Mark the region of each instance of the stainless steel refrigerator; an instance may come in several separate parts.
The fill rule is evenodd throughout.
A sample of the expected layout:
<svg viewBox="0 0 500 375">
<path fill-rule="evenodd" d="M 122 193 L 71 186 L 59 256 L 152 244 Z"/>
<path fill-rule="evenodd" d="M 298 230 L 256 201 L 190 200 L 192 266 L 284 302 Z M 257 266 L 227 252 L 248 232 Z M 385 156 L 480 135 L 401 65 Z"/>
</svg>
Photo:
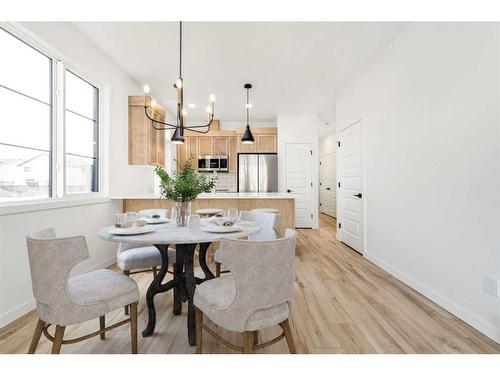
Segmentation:
<svg viewBox="0 0 500 375">
<path fill-rule="evenodd" d="M 276 153 L 267 153 L 263 154 L 249 153 L 240 153 L 238 156 L 238 192 L 278 192 L 278 159 Z"/>
</svg>

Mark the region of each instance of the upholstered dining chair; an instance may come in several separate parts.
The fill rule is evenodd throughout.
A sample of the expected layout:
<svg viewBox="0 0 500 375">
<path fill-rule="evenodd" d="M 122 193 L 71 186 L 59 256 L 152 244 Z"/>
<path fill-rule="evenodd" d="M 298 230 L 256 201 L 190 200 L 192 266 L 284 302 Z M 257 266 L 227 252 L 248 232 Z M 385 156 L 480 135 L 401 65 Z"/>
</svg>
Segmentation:
<svg viewBox="0 0 500 375">
<path fill-rule="evenodd" d="M 52 354 L 58 354 L 61 349 L 61 345 L 75 343 L 99 335 L 101 339 L 105 339 L 105 332 L 130 322 L 131 334 L 131 349 L 133 354 L 137 353 L 137 306 L 139 298 L 139 291 L 136 283 L 131 279 L 110 270 L 102 269 L 70 277 L 70 270 L 88 257 L 88 250 L 85 237 L 80 236 L 61 238 L 56 238 L 54 229 L 50 228 L 27 235 L 27 244 L 33 291 L 39 319 L 30 345 L 28 353 L 34 354 L 42 333 L 52 342 Z M 99 318 L 100 330 L 78 338 L 64 340 L 65 327 Z M 109 312 L 125 306 L 130 306 L 130 317 L 110 326 L 105 327 L 105 315 Z M 56 325 L 54 337 L 49 333 L 48 328 L 52 325 Z"/>
<path fill-rule="evenodd" d="M 194 302 L 196 314 L 196 353 L 202 353 L 202 332 L 205 331 L 230 348 L 246 353 L 250 353 L 274 343 L 283 338 L 286 339 L 290 353 L 296 353 L 293 339 L 288 320 L 291 309 L 294 277 L 293 266 L 296 242 L 296 231 L 287 228 L 284 238 L 270 241 L 256 241 L 224 239 L 220 241 L 219 254 L 221 262 L 227 265 L 231 271 L 229 275 L 209 280 L 196 287 L 194 298 Z M 231 331 L 240 332 L 243 338 L 243 346 L 237 346 L 223 339 L 203 322 L 204 316 L 220 327 Z M 282 329 L 282 334 L 267 342 L 258 344 L 258 331 L 269 328 L 279 324 Z"/>
<path fill-rule="evenodd" d="M 153 246 L 146 244 L 137 244 L 133 245 L 122 243 L 120 243 L 116 254 L 117 260 L 117 265 L 122 271 L 124 275 L 129 276 L 133 274 L 153 271 L 153 277 L 156 276 L 158 268 L 161 266 L 161 256 L 159 251 Z M 146 209 L 138 212 L 138 217 L 146 217 L 157 212 L 162 217 L 167 218 L 168 209 Z M 169 248 L 168 250 L 169 264 L 174 265 L 175 263 L 175 249 Z M 129 315 L 128 306 L 125 306 L 125 314 Z"/>
<path fill-rule="evenodd" d="M 248 237 L 249 240 L 257 241 L 270 240 L 278 238 L 280 217 L 278 213 L 272 213 L 256 211 L 240 211 L 240 219 L 242 220 L 255 222 L 261 227 L 260 231 Z M 216 268 L 216 276 L 219 277 L 221 273 L 226 273 L 230 271 L 221 271 L 221 263 L 219 259 L 218 251 L 216 251 L 214 257 Z"/>
</svg>

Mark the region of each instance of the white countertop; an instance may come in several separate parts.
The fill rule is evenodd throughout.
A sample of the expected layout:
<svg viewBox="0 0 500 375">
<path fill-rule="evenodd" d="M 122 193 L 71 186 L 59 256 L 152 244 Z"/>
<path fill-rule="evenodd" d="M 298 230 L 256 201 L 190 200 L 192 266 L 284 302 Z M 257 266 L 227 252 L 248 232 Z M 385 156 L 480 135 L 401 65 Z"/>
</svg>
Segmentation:
<svg viewBox="0 0 500 375">
<path fill-rule="evenodd" d="M 296 196 L 292 193 L 283 193 L 277 192 L 275 193 L 221 193 L 211 194 L 213 193 L 200 194 L 197 199 L 292 199 Z M 161 197 L 153 195 L 139 195 L 137 196 L 125 196 L 111 197 L 111 199 L 161 199 Z"/>
</svg>

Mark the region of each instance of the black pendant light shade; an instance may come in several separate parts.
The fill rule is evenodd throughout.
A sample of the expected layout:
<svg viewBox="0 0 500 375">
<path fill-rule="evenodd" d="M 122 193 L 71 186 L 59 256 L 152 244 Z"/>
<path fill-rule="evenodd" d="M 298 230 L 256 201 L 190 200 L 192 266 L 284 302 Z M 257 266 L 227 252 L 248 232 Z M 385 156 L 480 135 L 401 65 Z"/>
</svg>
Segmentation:
<svg viewBox="0 0 500 375">
<path fill-rule="evenodd" d="M 177 144 L 183 144 L 184 142 L 184 134 L 183 136 L 184 129 L 181 127 L 177 127 L 174 132 L 171 138 L 171 142 Z"/>
<path fill-rule="evenodd" d="M 253 144 L 254 142 L 254 138 L 249 125 L 246 125 L 246 128 L 244 133 L 241 139 L 241 142 L 244 144 Z"/>
<path fill-rule="evenodd" d="M 246 118 L 247 118 L 245 131 L 240 141 L 244 144 L 253 144 L 254 142 L 254 138 L 250 128 L 249 121 L 249 111 L 250 107 L 249 102 L 249 91 L 252 87 L 252 85 L 248 83 L 247 82 L 244 86 L 244 87 L 247 91 L 246 112 Z"/>
</svg>

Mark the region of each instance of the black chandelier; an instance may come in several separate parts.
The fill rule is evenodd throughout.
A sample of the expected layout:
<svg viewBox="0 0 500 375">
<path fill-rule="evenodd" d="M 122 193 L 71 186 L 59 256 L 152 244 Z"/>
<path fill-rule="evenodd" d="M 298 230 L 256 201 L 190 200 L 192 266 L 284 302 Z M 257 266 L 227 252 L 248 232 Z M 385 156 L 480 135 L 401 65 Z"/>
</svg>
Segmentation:
<svg viewBox="0 0 500 375">
<path fill-rule="evenodd" d="M 247 92 L 246 93 L 246 128 L 244 133 L 240 141 L 244 144 L 250 144 L 254 143 L 254 138 L 252 133 L 250 129 L 249 120 L 249 113 L 250 109 L 252 106 L 249 102 L 249 91 L 252 87 L 252 85 L 248 83 L 247 82 L 244 86 Z"/>
<path fill-rule="evenodd" d="M 186 109 L 184 108 L 183 93 L 182 62 L 182 20 L 179 24 L 179 77 L 173 86 L 176 90 L 177 94 L 177 111 L 176 124 L 172 124 L 165 122 L 158 121 L 151 117 L 148 113 L 149 108 L 153 109 L 156 104 L 155 100 L 152 99 L 149 107 L 147 103 L 147 96 L 149 96 L 150 90 L 149 84 L 144 85 L 144 109 L 146 117 L 150 120 L 153 128 L 157 130 L 168 130 L 175 129 L 175 130 L 171 138 L 172 143 L 180 144 L 184 143 L 184 129 L 199 133 L 206 133 L 210 130 L 210 126 L 214 119 L 214 111 L 215 95 L 210 95 L 210 104 L 207 108 L 208 116 L 208 122 L 204 125 L 195 125 L 187 126 L 185 125 L 187 113 Z M 203 130 L 199 128 L 205 128 Z"/>
</svg>

